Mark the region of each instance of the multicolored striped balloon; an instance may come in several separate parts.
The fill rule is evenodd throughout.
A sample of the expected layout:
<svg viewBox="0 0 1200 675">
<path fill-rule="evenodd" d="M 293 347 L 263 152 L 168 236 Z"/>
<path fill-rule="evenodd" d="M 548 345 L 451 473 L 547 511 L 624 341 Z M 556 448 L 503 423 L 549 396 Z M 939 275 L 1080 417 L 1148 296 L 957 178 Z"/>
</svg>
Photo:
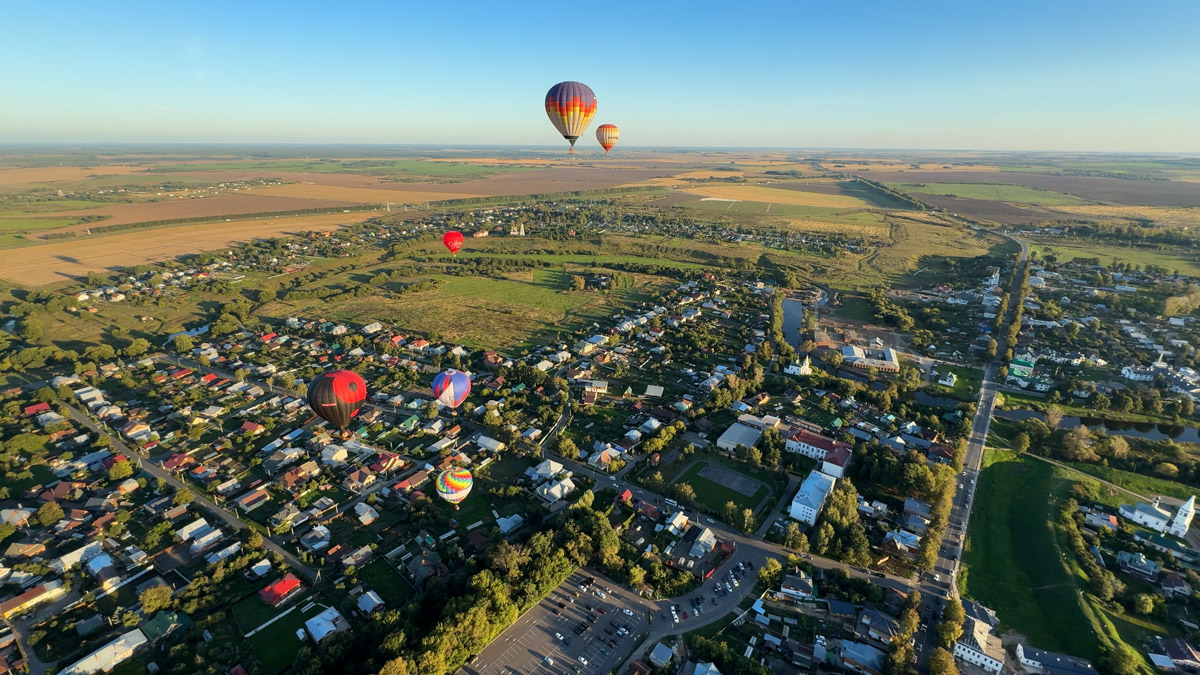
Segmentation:
<svg viewBox="0 0 1200 675">
<path fill-rule="evenodd" d="M 587 85 L 572 80 L 554 85 L 547 94 L 545 104 L 548 117 L 557 130 L 570 142 L 572 155 L 575 143 L 593 119 L 597 110 L 597 100 L 595 94 Z"/>
<path fill-rule="evenodd" d="M 473 485 L 473 475 L 465 468 L 447 469 L 440 473 L 436 480 L 436 489 L 439 496 L 444 500 L 453 504 L 457 504 L 463 501 L 469 494 Z"/>
<path fill-rule="evenodd" d="M 432 387 L 433 395 L 444 405 L 450 408 L 456 408 L 461 405 L 469 394 L 471 389 L 470 377 L 465 373 L 455 369 L 449 369 L 435 376 Z"/>
<path fill-rule="evenodd" d="M 607 155 L 613 146 L 614 147 L 619 138 L 619 130 L 617 126 L 613 124 L 604 124 L 597 128 L 596 134 L 598 142 L 606 151 Z"/>
</svg>

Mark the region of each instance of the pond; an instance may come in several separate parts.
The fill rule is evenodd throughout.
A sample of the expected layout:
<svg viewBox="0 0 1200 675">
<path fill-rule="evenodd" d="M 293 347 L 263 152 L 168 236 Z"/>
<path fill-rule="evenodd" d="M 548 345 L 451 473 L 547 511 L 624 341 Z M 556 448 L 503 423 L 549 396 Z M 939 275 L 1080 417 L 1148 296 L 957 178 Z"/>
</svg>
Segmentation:
<svg viewBox="0 0 1200 675">
<path fill-rule="evenodd" d="M 785 340 L 799 351 L 801 343 L 800 333 L 804 323 L 804 316 L 805 308 L 804 303 L 799 300 L 784 298 L 783 303 L 783 332 Z"/>
<path fill-rule="evenodd" d="M 1177 442 L 1200 443 L 1200 428 L 1166 423 L 1136 422 L 1127 422 L 1088 417 L 1064 416 L 1060 424 L 1060 428 L 1071 429 L 1083 424 L 1092 429 L 1100 429 L 1111 435 L 1119 435 L 1154 440 L 1172 440 Z M 1023 420 L 1033 418 L 1044 420 L 1044 415 L 1037 411 L 1025 409 L 996 411 L 995 416 L 1002 419 L 1013 420 Z"/>
</svg>

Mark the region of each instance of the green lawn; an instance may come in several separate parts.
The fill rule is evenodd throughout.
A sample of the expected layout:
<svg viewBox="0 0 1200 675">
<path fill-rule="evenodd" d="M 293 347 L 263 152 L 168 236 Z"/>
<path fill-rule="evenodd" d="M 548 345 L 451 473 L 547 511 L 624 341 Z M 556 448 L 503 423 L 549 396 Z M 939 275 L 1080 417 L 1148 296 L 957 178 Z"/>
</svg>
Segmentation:
<svg viewBox="0 0 1200 675">
<path fill-rule="evenodd" d="M 929 387 L 931 394 L 945 395 L 964 401 L 978 401 L 979 391 L 982 383 L 983 373 L 982 369 L 941 364 L 936 369 L 937 377 L 933 378 Z M 937 383 L 937 379 L 947 371 L 954 372 L 958 378 L 953 388 L 946 387 Z"/>
<path fill-rule="evenodd" d="M 697 269 L 703 267 L 701 264 L 676 260 L 629 255 L 597 254 L 593 255 L 585 254 L 533 254 L 474 251 L 468 253 L 465 249 L 458 257 L 459 261 L 474 258 L 530 259 L 554 263 L 599 266 L 603 266 L 607 264 L 617 264 L 632 263 L 684 269 Z"/>
<path fill-rule="evenodd" d="M 842 296 L 840 300 L 841 306 L 827 308 L 822 311 L 829 311 L 836 317 L 853 320 L 865 323 L 871 323 L 875 321 L 875 309 L 872 301 L 856 296 Z"/>
<path fill-rule="evenodd" d="M 1193 495 L 1200 494 L 1200 490 L 1177 482 L 1134 473 L 1100 465 L 1075 462 L 1070 465 L 1079 471 L 1099 478 L 1147 497 L 1155 495 L 1163 495 L 1185 500 Z"/>
<path fill-rule="evenodd" d="M 266 603 L 256 594 L 247 597 L 236 604 L 233 609 L 233 615 L 243 635 L 256 628 L 272 618 L 291 608 L 309 602 L 306 598 L 310 593 L 306 590 L 301 592 L 299 596 L 291 598 L 280 608 L 272 607 Z M 260 584 L 265 587 L 267 582 Z"/>
<path fill-rule="evenodd" d="M 739 510 L 747 508 L 755 509 L 771 490 L 765 486 L 760 486 L 752 496 L 747 496 L 730 488 L 698 475 L 710 462 L 698 462 L 680 476 L 675 479 L 674 484 L 687 483 L 691 485 L 695 491 L 698 501 L 703 505 L 718 514 L 722 514 L 726 503 L 731 500 L 738 506 Z"/>
<path fill-rule="evenodd" d="M 320 613 L 325 608 L 320 605 L 315 605 L 305 613 L 297 609 L 278 621 L 248 639 L 262 666 L 262 673 L 269 675 L 275 675 L 282 672 L 291 665 L 301 644 L 295 633 L 304 627 L 304 621 Z M 297 606 L 302 607 L 308 603 L 310 599 L 306 599 Z"/>
<path fill-rule="evenodd" d="M 963 557 L 964 572 L 960 578 L 964 594 L 995 610 L 1004 625 L 1026 635 L 1037 647 L 1098 660 L 1100 644 L 1098 636 L 1085 628 L 1092 624 L 1073 578 L 1059 550 L 1051 524 L 1059 507 L 1059 495 L 1069 488 L 1070 481 L 1057 477 L 1050 466 L 1033 459 L 1016 457 L 1013 453 L 988 449 L 985 458 L 985 467 L 980 476 L 976 504 Z"/>
<path fill-rule="evenodd" d="M 878 214 L 863 208 L 839 208 L 835 207 L 795 205 L 752 201 L 727 201 L 703 200 L 698 196 L 696 199 L 680 202 L 677 206 L 702 210 L 739 214 L 750 214 L 798 218 L 835 223 L 872 226 L 883 228 L 884 224 Z"/>
<path fill-rule="evenodd" d="M 1098 258 L 1101 265 L 1110 265 L 1116 261 L 1142 266 L 1149 264 L 1157 265 L 1183 274 L 1195 276 L 1200 275 L 1200 255 L 1182 250 L 1170 251 L 1161 251 L 1144 248 L 1109 246 L 1091 243 L 1061 242 L 1055 239 L 1040 238 L 1031 244 L 1031 250 L 1041 257 L 1052 253 L 1061 261 L 1069 261 L 1075 258 Z"/>
<path fill-rule="evenodd" d="M 378 558 L 358 569 L 358 578 L 361 582 L 365 590 L 375 591 L 383 600 L 389 608 L 397 609 L 402 607 L 414 594 L 413 587 L 391 565 L 386 559 Z"/>
<path fill-rule="evenodd" d="M 907 192 L 958 197 L 962 198 L 1009 202 L 1046 206 L 1056 206 L 1086 204 L 1087 200 L 1072 195 L 1020 186 L 1003 184 L 973 183 L 942 183 L 910 184 L 904 183 L 890 185 Z"/>
</svg>

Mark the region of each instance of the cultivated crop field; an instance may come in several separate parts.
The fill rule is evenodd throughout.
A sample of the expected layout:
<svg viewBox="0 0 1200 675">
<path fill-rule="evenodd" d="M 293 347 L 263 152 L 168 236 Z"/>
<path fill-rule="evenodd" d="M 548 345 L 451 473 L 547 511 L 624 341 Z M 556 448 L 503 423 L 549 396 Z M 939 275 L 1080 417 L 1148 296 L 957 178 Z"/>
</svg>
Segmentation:
<svg viewBox="0 0 1200 675">
<path fill-rule="evenodd" d="M 52 216 L 111 216 L 98 225 L 126 224 L 162 220 L 248 214 L 338 207 L 346 204 L 340 201 L 239 193 L 227 194 L 218 196 L 198 198 L 179 198 L 162 201 L 125 204 L 114 204 L 92 209 L 47 215 Z M 73 228 L 82 231 L 85 226 Z"/>
<path fill-rule="evenodd" d="M 970 183 L 1005 184 L 1074 195 L 1088 200 L 1133 205 L 1189 207 L 1200 206 L 1200 183 L 1164 180 L 1140 180 L 1029 173 L 1014 171 L 853 171 L 872 180 L 887 183 Z"/>
<path fill-rule="evenodd" d="M 227 247 L 235 243 L 261 237 L 268 237 L 303 231 L 327 231 L 374 216 L 378 212 L 357 212 L 349 214 L 340 213 L 173 226 L 58 241 L 16 249 L 0 250 L 0 278 L 25 286 L 44 285 L 69 278 L 86 276 L 88 272 L 130 266 L 174 258 L 178 256 Z"/>
<path fill-rule="evenodd" d="M 418 203 L 478 196 L 482 195 L 433 191 L 405 191 L 389 189 L 385 183 L 376 188 L 340 186 L 305 183 L 294 183 L 285 185 L 257 188 L 252 191 L 254 195 L 366 203 Z"/>
<path fill-rule="evenodd" d="M 719 200 L 751 201 L 774 204 L 833 208 L 874 208 L 874 203 L 858 197 L 847 195 L 774 188 L 754 185 L 723 185 L 691 188 L 683 188 L 682 192 L 699 196 L 703 198 Z"/>
<path fill-rule="evenodd" d="M 1071 195 L 1016 185 L 975 183 L 936 183 L 930 184 L 908 183 L 890 185 L 907 192 L 1003 202 L 1012 202 L 1044 206 L 1057 206 L 1085 204 L 1087 200 Z"/>
</svg>

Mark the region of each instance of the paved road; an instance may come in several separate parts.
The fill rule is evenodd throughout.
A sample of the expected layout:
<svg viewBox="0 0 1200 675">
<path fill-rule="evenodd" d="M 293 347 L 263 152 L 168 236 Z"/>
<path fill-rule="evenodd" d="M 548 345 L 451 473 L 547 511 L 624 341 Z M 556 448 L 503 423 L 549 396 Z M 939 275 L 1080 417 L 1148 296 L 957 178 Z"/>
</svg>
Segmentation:
<svg viewBox="0 0 1200 675">
<path fill-rule="evenodd" d="M 62 402 L 67 409 L 69 416 L 77 422 L 99 435 L 105 435 L 109 437 L 113 449 L 131 458 L 138 458 L 140 468 L 155 477 L 160 478 L 177 489 L 189 489 L 174 476 L 149 460 L 141 461 L 144 455 L 131 449 L 118 438 L 110 434 L 89 417 L 66 402 Z M 298 558 L 268 537 L 263 536 L 264 547 L 280 555 L 295 569 L 311 581 L 316 580 L 316 571 L 301 562 Z M 204 496 L 197 494 L 194 500 L 236 530 L 244 529 L 250 527 L 235 515 Z"/>
<path fill-rule="evenodd" d="M 985 367 L 976 413 L 972 424 L 962 470 L 958 477 L 959 487 L 955 493 L 947 526 L 944 532 L 939 555 L 932 571 L 926 575 L 919 588 L 922 593 L 922 619 L 931 625 L 938 620 L 946 599 L 958 594 L 956 579 L 961 563 L 961 556 L 973 506 L 987 438 L 999 389 L 998 374 L 1002 363 L 995 361 Z M 924 631 L 924 642 L 920 646 L 918 671 L 926 673 L 928 666 L 928 655 L 937 642 L 936 631 Z M 997 335 L 1005 335 L 1023 298 L 1018 297 L 1019 288 L 1016 284 L 1018 276 L 1011 290 L 1010 301 L 1005 323 Z M 1028 245 L 1025 241 L 1005 234 L 1022 246 L 1018 266 L 1025 264 L 1028 259 Z"/>
</svg>

